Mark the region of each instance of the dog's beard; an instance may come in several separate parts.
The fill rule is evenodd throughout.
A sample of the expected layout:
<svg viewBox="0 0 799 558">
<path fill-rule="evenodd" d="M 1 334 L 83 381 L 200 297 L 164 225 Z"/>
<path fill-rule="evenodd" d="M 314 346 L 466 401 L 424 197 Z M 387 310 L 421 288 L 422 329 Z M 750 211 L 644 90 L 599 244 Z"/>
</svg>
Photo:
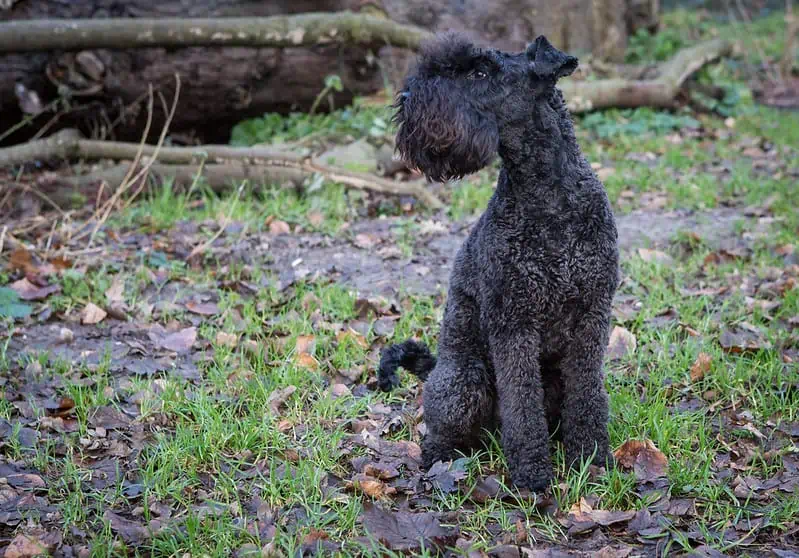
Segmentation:
<svg viewBox="0 0 799 558">
<path fill-rule="evenodd" d="M 491 119 L 463 109 L 455 99 L 443 99 L 439 96 L 424 95 L 422 91 L 411 96 L 406 95 L 399 98 L 394 120 L 399 126 L 396 139 L 396 147 L 403 160 L 411 167 L 419 170 L 431 181 L 442 182 L 463 177 L 473 173 L 490 164 L 496 155 L 498 147 L 498 133 L 496 123 Z"/>
</svg>

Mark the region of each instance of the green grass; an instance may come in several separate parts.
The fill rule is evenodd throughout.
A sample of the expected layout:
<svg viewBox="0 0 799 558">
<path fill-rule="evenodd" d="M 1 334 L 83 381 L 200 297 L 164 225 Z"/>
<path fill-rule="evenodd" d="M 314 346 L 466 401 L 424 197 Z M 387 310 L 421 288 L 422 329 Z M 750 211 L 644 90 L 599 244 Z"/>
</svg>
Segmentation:
<svg viewBox="0 0 799 558">
<path fill-rule="evenodd" d="M 69 271 L 60 278 L 62 291 L 48 300 L 54 311 L 72 317 L 88 302 L 101 304 L 115 277 L 125 278 L 125 301 L 134 308 L 153 297 L 170 302 L 201 287 L 215 290 L 223 318 L 202 320 L 198 338 L 211 342 L 196 383 L 175 376 L 127 377 L 110 370 L 106 359 L 93 368 L 45 359 L 17 363 L 7 356 L 9 339 L 0 344 L 0 369 L 41 370 L 34 380 L 56 385 L 55 395 L 75 401 L 76 431 L 27 449 L 12 436 L 3 447 L 4 457 L 25 461 L 47 474 L 49 500 L 57 506 L 64 535 L 88 532 L 93 556 L 151 555 L 158 556 L 230 555 L 230 549 L 265 547 L 257 532 L 274 520 L 273 550 L 295 556 L 307 534 L 317 529 L 346 544 L 343 556 L 363 551 L 353 539 L 365 534 L 359 519 L 368 496 L 341 487 L 352 475 L 351 460 L 365 451 L 349 444 L 352 421 L 365 420 L 381 405 L 409 414 L 382 439 L 419 442 L 413 426 L 415 380 L 404 373 L 401 388 L 389 394 L 371 391 L 332 396 L 329 383 L 336 372 L 363 369 L 360 381 L 373 376 L 378 338 L 370 322 L 360 337 L 337 337 L 344 325 L 360 326 L 353 293 L 342 285 L 300 282 L 283 293 L 265 284 L 263 271 L 229 263 L 192 269 L 174 262 L 160 247 L 82 271 Z M 789 173 L 757 173 L 742 153 L 742 140 L 760 137 L 786 150 L 778 158 L 795 166 L 799 115 L 755 106 L 741 86 L 736 65 L 725 65 L 713 76 L 730 83 L 729 103 L 723 107 L 737 122 L 729 135 L 716 139 L 686 137 L 685 129 L 726 130 L 723 118 L 645 110 L 604 112 L 575 119 L 580 141 L 590 161 L 614 170 L 603 180 L 618 213 L 638 207 L 647 194 L 665 197 L 665 208 L 711 209 L 730 202 L 753 206 L 769 201 L 776 220 L 748 258 L 719 264 L 705 263 L 711 251 L 703 242 L 671 247 L 674 264 L 666 266 L 630 256 L 621 263 L 625 280 L 618 293 L 641 301 L 640 313 L 622 324 L 637 337 L 637 352 L 608 366 L 612 447 L 633 439 L 651 439 L 667 456 L 670 497 L 694 499 L 697 510 L 692 529 L 707 533 L 708 545 L 725 553 L 742 551 L 713 535 L 736 521 L 764 516 L 778 531 L 791 523 L 799 512 L 799 494 L 776 494 L 764 503 L 737 496 L 729 482 L 715 477 L 710 464 L 753 433 L 727 420 L 731 409 L 749 414 L 751 426 L 771 437 L 774 423 L 799 421 L 799 391 L 795 390 L 796 370 L 784 363 L 779 348 L 794 342 L 784 322 L 799 314 L 799 288 L 788 289 L 770 315 L 749 308 L 743 296 L 687 296 L 684 288 L 765 278 L 785 265 L 773 249 L 797 241 L 799 194 Z M 157 236 L 200 222 L 202 240 L 210 239 L 221 223 L 239 225 L 243 234 L 267 232 L 269 216 L 287 222 L 292 229 L 338 235 L 370 207 L 368 197 L 325 182 L 306 195 L 285 188 L 248 185 L 240 193 L 214 194 L 200 180 L 190 193 L 177 192 L 170 185 L 147 196 L 108 223 L 112 230 L 117 227 Z M 431 492 L 422 507 L 434 511 L 460 511 L 460 535 L 487 552 L 501 533 L 514 533 L 518 520 L 538 543 L 562 543 L 568 534 L 561 524 L 521 496 L 474 505 L 467 497 L 481 479 L 507 472 L 499 442 L 494 440 L 462 461 L 466 476 L 459 493 Z M 386 110 L 359 105 L 330 115 L 278 117 L 269 115 L 242 124 L 234 134 L 234 144 L 277 143 L 313 137 L 386 134 Z M 89 420 L 97 407 L 122 407 L 139 393 L 140 453 L 129 473 L 142 492 L 133 495 L 122 481 L 97 489 L 91 444 L 99 438 Z M 651 504 L 631 473 L 615 470 L 596 477 L 587 468 L 566 472 L 562 452 L 557 450 L 553 498 L 562 511 L 592 495 L 602 510 L 639 510 Z M 638 35 L 631 44 L 630 62 L 669 58 L 676 49 L 713 35 L 732 36 L 739 32 L 685 12 L 666 15 L 666 32 L 654 38 Z M 389 343 L 418 335 L 435 350 L 442 309 L 441 297 L 401 296 L 399 318 Z M 446 193 L 449 217 L 458 221 L 480 213 L 493 193 L 496 167 L 453 185 Z M 102 515 L 109 508 L 133 511 L 143 524 L 161 519 L 166 507 L 177 523 L 137 546 L 123 543 Z M 760 329 L 774 348 L 740 356 L 723 351 L 718 341 L 722 331 L 744 321 Z M 768 57 L 777 55 L 782 38 L 779 16 L 758 22 L 747 41 L 774 37 L 761 43 Z M 756 445 L 746 474 L 766 479 L 781 471 L 783 453 L 766 453 Z M 411 256 L 420 225 L 409 217 L 397 227 L 394 239 L 405 257 Z M 303 367 L 295 351 L 301 336 L 314 336 L 316 370 Z M 219 282 L 241 279 L 260 286 L 249 298 L 218 287 Z M 700 381 L 691 381 L 690 369 L 700 353 L 708 354 L 713 365 Z M 178 292 L 161 292 L 151 277 L 160 271 L 183 283 Z M 271 397 L 290 386 L 297 387 L 274 416 Z M 238 348 L 221 347 L 215 340 L 218 332 L 238 334 Z M 676 526 L 671 551 L 690 550 L 690 543 Z M 185 311 L 165 309 L 156 321 L 186 320 Z M 4 398 L 0 400 L 0 418 L 16 417 L 17 409 Z M 734 162 L 729 173 L 714 172 L 707 167 L 720 159 Z M 651 322 L 669 308 L 679 316 L 679 323 Z M 259 497 L 258 521 L 241 509 Z M 389 204 L 376 210 L 378 214 L 402 214 Z M 684 402 L 699 401 L 702 405 L 681 409 Z"/>
</svg>

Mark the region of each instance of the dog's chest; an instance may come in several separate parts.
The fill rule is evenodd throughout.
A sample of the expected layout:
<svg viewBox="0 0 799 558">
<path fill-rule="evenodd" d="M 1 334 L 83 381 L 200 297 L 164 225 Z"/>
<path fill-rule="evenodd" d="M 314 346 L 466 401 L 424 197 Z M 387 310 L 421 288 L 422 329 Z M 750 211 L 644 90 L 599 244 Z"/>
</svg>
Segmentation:
<svg viewBox="0 0 799 558">
<path fill-rule="evenodd" d="M 584 220 L 554 216 L 550 218 L 538 218 L 520 219 L 510 225 L 486 231 L 494 237 L 487 242 L 493 249 L 488 252 L 483 279 L 490 289 L 495 302 L 557 321 L 570 320 L 573 314 L 603 289 L 615 261 L 613 255 L 614 243 L 587 227 Z"/>
</svg>

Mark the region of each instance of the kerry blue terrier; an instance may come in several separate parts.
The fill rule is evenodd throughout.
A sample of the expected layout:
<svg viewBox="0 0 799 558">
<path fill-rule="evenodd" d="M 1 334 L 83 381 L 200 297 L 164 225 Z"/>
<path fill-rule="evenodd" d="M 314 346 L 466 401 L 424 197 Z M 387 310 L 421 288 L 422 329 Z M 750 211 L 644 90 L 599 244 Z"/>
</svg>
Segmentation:
<svg viewBox="0 0 799 558">
<path fill-rule="evenodd" d="M 445 34 L 423 47 L 417 68 L 408 77 L 396 100 L 397 148 L 403 158 L 435 182 L 461 177 L 487 166 L 498 153 L 502 163 L 496 190 L 485 211 L 456 255 L 435 358 L 424 344 L 411 340 L 386 348 L 382 355 L 378 375 L 380 388 L 387 391 L 398 384 L 397 367 L 403 367 L 424 380 L 423 401 L 427 432 L 422 443 L 424 466 L 452 458 L 454 451 L 474 447 L 483 430 L 498 429 L 513 483 L 519 488 L 544 489 L 553 477 L 548 437 L 558 431 L 569 467 L 590 457 L 598 465 L 612 464 L 608 435 L 608 400 L 603 377 L 603 361 L 609 337 L 611 302 L 619 282 L 617 230 L 606 191 L 579 149 L 568 110 L 556 82 L 576 69 L 579 60 L 555 48 L 541 35 L 523 52 L 513 54 L 476 46 L 457 34 Z"/>
</svg>

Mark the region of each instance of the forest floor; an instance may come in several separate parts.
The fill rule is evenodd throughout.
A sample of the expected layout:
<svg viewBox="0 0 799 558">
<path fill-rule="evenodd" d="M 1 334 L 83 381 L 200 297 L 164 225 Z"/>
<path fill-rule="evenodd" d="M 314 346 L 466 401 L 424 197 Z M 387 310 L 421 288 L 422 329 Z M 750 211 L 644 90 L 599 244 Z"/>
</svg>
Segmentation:
<svg viewBox="0 0 799 558">
<path fill-rule="evenodd" d="M 39 550 L 62 556 L 249 556 L 350 555 L 577 556 L 798 556 L 799 537 L 799 111 L 769 109 L 751 101 L 740 64 L 728 60 L 702 74 L 731 92 L 716 114 L 610 111 L 576 119 L 580 144 L 609 191 L 619 226 L 623 280 L 614 304 L 614 330 L 607 360 L 611 442 L 621 466 L 611 472 L 589 467 L 567 472 L 556 445 L 557 477 L 545 494 L 521 493 L 508 484 L 505 460 L 497 442 L 453 462 L 421 471 L 419 442 L 424 433 L 420 383 L 404 373 L 402 386 L 388 395 L 375 389 L 375 369 L 381 347 L 414 335 L 435 346 L 452 258 L 493 191 L 497 165 L 459 182 L 434 189 L 448 207 L 435 213 L 413 202 L 324 184 L 310 192 L 254 187 L 222 195 L 199 188 L 190 195 L 163 188 L 112 214 L 89 245 L 91 210 L 38 215 L 36 198 L 18 201 L 14 219 L 0 225 L 0 390 L 0 547 L 7 556 L 33 556 Z M 385 124 L 385 113 L 366 105 L 325 116 L 259 119 L 241 126 L 236 141 L 290 141 L 313 133 L 321 142 L 350 142 Z M 662 58 L 689 41 L 685 28 L 713 35 L 715 23 L 677 12 L 659 37 L 634 41 L 630 57 L 651 52 Z M 779 37 L 781 17 L 759 22 L 759 37 Z M 36 171 L 9 178 L 36 184 Z M 769 40 L 765 53 L 779 52 L 779 40 Z M 58 244 L 62 257 L 41 257 Z"/>
</svg>

